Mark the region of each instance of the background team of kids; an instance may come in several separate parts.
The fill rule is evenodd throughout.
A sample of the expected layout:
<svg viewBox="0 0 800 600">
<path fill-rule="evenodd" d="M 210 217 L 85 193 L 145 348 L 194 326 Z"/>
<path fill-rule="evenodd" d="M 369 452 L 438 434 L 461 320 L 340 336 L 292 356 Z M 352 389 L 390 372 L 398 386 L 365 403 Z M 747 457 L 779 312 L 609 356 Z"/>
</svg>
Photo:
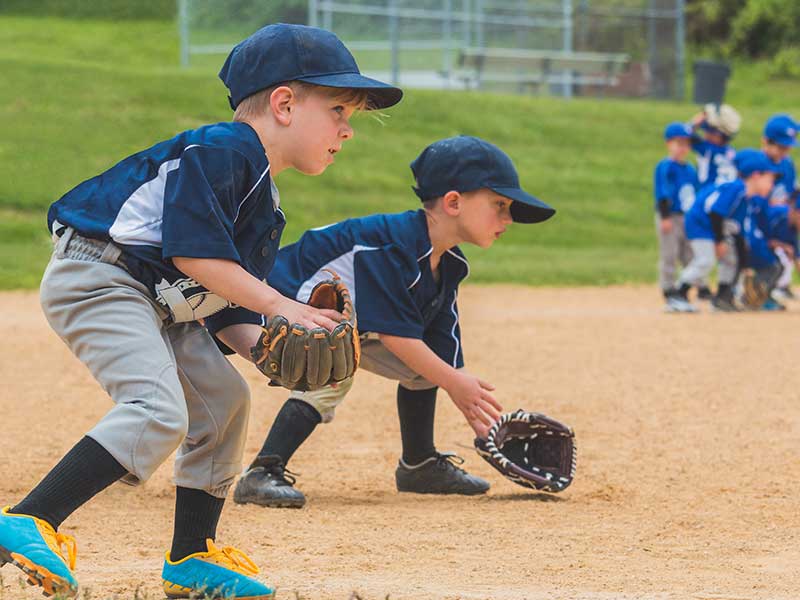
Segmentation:
<svg viewBox="0 0 800 600">
<path fill-rule="evenodd" d="M 660 249 L 659 278 L 666 303 L 665 310 L 672 312 L 694 312 L 698 309 L 688 299 L 689 290 L 696 286 L 698 299 L 710 299 L 713 309 L 728 312 L 741 310 L 736 298 L 736 282 L 744 269 L 753 269 L 758 280 L 766 284 L 772 295 L 761 308 L 765 310 L 783 310 L 780 300 L 795 298 L 789 286 L 798 254 L 798 224 L 800 209 L 795 170 L 790 152 L 797 143 L 798 124 L 787 114 L 773 115 L 764 126 L 760 150 L 746 149 L 737 151 L 730 145 L 740 126 L 739 114 L 728 105 L 708 105 L 688 123 L 671 123 L 664 131 L 668 156 L 659 162 L 655 170 L 654 185 L 657 231 Z M 718 263 L 718 288 L 713 297 L 708 287 L 709 275 Z M 696 154 L 697 170 L 687 161 L 691 151 Z M 677 277 L 678 263 L 684 268 Z"/>
<path fill-rule="evenodd" d="M 274 178 L 290 167 L 310 176 L 322 174 L 354 131 L 348 121 L 356 110 L 391 107 L 402 99 L 400 89 L 362 76 L 346 47 L 330 31 L 295 25 L 270 25 L 255 33 L 232 50 L 219 75 L 229 90 L 235 119 L 182 133 L 130 157 L 71 190 L 51 206 L 47 221 L 56 246 L 41 283 L 42 307 L 50 325 L 110 395 L 115 405 L 18 504 L 0 510 L 0 564 L 13 563 L 48 594 L 77 595 L 75 540 L 57 529 L 78 508 L 117 480 L 134 485 L 146 480 L 177 448 L 174 534 L 162 568 L 162 586 L 170 598 L 188 598 L 210 591 L 227 598 L 270 599 L 275 591 L 255 577 L 259 570 L 241 550 L 215 545 L 217 525 L 229 488 L 240 471 L 249 411 L 249 389 L 223 353 L 235 351 L 248 358 L 267 315 L 279 314 L 303 326 L 333 328 L 342 315 L 303 304 L 324 266 L 335 266 L 351 288 L 365 340 L 361 366 L 396 381 L 403 450 L 395 475 L 399 491 L 473 494 L 486 492 L 488 483 L 459 469 L 453 455 L 438 453 L 432 440 L 436 392 L 442 386 L 480 437 L 503 411 L 488 383 L 464 371 L 457 303 L 458 286 L 469 268 L 457 244 L 470 243 L 488 249 L 512 221 L 530 223 L 547 220 L 555 211 L 521 189 L 512 161 L 498 148 L 478 138 L 456 137 L 430 144 L 411 165 L 422 210 L 359 218 L 305 233 L 298 242 L 278 251 L 285 220 Z M 235 496 L 242 502 L 296 506 L 304 501 L 283 470 L 286 461 L 320 421 L 329 421 L 352 382 L 346 381 L 313 393 L 293 394 L 281 410 L 258 458 L 253 462 Z"/>
</svg>

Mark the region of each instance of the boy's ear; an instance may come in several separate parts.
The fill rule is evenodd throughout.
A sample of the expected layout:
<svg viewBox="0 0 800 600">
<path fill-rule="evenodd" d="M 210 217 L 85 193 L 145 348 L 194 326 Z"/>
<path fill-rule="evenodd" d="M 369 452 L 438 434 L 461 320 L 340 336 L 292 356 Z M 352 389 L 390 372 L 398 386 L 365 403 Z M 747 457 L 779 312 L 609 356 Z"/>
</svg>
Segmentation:
<svg viewBox="0 0 800 600">
<path fill-rule="evenodd" d="M 459 192 L 455 191 L 449 191 L 442 197 L 442 206 L 445 213 L 451 216 L 457 216 L 460 212 L 463 200 L 463 198 Z"/>
<path fill-rule="evenodd" d="M 288 86 L 280 86 L 271 93 L 269 101 L 270 107 L 272 114 L 278 123 L 285 126 L 290 125 L 292 118 L 292 113 L 296 100 L 296 96 L 293 90 Z"/>
</svg>

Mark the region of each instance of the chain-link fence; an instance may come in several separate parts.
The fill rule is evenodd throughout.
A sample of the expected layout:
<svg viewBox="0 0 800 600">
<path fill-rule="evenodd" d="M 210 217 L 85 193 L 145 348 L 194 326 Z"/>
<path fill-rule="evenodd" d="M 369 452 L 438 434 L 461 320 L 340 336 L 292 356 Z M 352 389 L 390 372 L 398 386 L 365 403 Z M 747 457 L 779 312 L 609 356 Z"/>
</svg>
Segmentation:
<svg viewBox="0 0 800 600">
<path fill-rule="evenodd" d="M 311 24 L 335 31 L 355 55 L 363 72 L 410 88 L 482 89 L 567 96 L 646 96 L 662 98 L 684 98 L 684 0 L 281 0 L 179 0 L 183 63 L 187 65 L 194 55 L 227 52 L 234 43 L 265 24 L 278 21 Z"/>
</svg>

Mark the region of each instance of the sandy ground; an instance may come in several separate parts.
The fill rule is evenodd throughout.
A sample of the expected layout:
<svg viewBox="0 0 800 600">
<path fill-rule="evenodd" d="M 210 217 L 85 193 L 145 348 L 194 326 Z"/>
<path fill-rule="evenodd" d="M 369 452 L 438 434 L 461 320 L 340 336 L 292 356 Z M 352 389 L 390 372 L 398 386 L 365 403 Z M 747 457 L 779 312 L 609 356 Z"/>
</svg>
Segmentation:
<svg viewBox="0 0 800 600">
<path fill-rule="evenodd" d="M 580 460 L 574 485 L 561 495 L 533 494 L 503 479 L 472 452 L 470 431 L 444 393 L 439 398 L 437 446 L 463 454 L 467 469 L 492 481 L 491 493 L 481 498 L 427 497 L 395 493 L 393 473 L 400 450 L 393 384 L 363 371 L 333 424 L 320 427 L 291 463 L 310 502 L 303 510 L 274 510 L 228 504 L 220 522 L 219 541 L 245 550 L 263 569 L 262 576 L 278 588 L 278 598 L 373 599 L 683 599 L 726 600 L 800 598 L 800 405 L 797 382 L 799 305 L 785 314 L 665 315 L 654 288 L 552 289 L 471 286 L 462 290 L 461 307 L 467 365 L 494 383 L 507 410 L 523 407 L 552 415 L 575 426 Z M 3 436 L 0 440 L 0 503 L 17 502 L 111 405 L 107 397 L 45 324 L 34 293 L 0 294 L 0 330 L 4 344 L 0 375 Z M 87 599 L 131 599 L 140 585 L 140 597 L 160 598 L 160 565 L 171 538 L 173 497 L 168 463 L 143 487 L 114 486 L 75 513 L 62 528 L 77 537 L 79 548 L 77 575 Z M 286 394 L 266 387 L 256 370 L 238 361 L 252 385 L 254 397 L 246 460 L 252 457 Z M 20 587 L 18 572 L 10 566 L 3 567 L 0 599 L 39 598 L 38 590 Z"/>
</svg>

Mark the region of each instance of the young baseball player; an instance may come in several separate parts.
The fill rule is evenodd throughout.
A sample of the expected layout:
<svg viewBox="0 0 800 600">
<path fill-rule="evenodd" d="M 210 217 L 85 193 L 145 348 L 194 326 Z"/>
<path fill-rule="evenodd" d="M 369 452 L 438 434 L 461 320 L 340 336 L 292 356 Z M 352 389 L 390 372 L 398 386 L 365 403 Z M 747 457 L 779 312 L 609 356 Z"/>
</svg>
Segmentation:
<svg viewBox="0 0 800 600">
<path fill-rule="evenodd" d="M 686 215 L 686 234 L 692 249 L 692 259 L 679 278 L 679 293 L 685 300 L 691 286 L 708 277 L 715 263 L 719 260 L 718 290 L 712 302 L 714 309 L 720 311 L 738 311 L 733 299 L 733 287 L 743 266 L 747 264 L 747 253 L 744 235 L 744 224 L 751 200 L 756 197 L 767 197 L 772 189 L 777 173 L 777 167 L 762 151 L 747 149 L 737 153 L 736 162 L 738 177 L 735 181 L 706 188 L 700 191 L 694 205 Z"/>
<path fill-rule="evenodd" d="M 798 240 L 793 217 L 796 213 L 785 203 L 770 203 L 762 198 L 754 198 L 749 217 L 746 221 L 749 267 L 754 269 L 757 279 L 765 284 L 770 292 L 774 290 L 785 268 L 779 256 L 779 252 L 793 262 L 797 254 Z M 785 306 L 770 297 L 761 308 L 765 310 L 785 310 Z"/>
<path fill-rule="evenodd" d="M 696 154 L 698 169 L 698 179 L 700 188 L 729 182 L 736 179 L 737 173 L 734 162 L 736 150 L 729 144 L 741 127 L 741 118 L 738 112 L 728 105 L 707 104 L 703 111 L 694 116 L 691 123 L 693 128 L 692 149 Z M 702 137 L 698 131 L 703 131 Z"/>
<path fill-rule="evenodd" d="M 798 125 L 791 116 L 784 114 L 778 114 L 770 118 L 765 125 L 762 140 L 762 149 L 779 167 L 781 177 L 774 187 L 770 199 L 770 204 L 793 205 L 798 197 L 795 166 L 789 154 L 797 143 Z M 776 284 L 774 294 L 779 300 L 793 300 L 794 295 L 790 287 L 794 265 L 794 260 L 780 247 L 776 247 L 776 255 L 784 268 Z"/>
<path fill-rule="evenodd" d="M 308 175 L 321 175 L 353 132 L 348 119 L 361 106 L 385 108 L 401 100 L 401 90 L 361 76 L 350 53 L 333 33 L 314 28 L 280 24 L 265 27 L 233 48 L 219 75 L 229 90 L 235 120 L 187 131 L 129 157 L 98 176 L 80 184 L 51 206 L 47 219 L 57 244 L 41 284 L 41 304 L 52 327 L 109 394 L 116 405 L 88 432 L 22 501 L 0 511 L 0 563 L 13 562 L 47 593 L 75 597 L 75 539 L 57 530 L 70 514 L 115 481 L 135 484 L 144 481 L 178 448 L 174 477 L 177 486 L 173 543 L 165 559 L 162 578 L 165 595 L 175 599 L 211 593 L 215 597 L 261 599 L 273 597 L 273 590 L 253 577 L 259 570 L 242 551 L 214 545 L 217 524 L 227 491 L 239 471 L 249 412 L 249 390 L 198 319 L 217 325 L 245 311 L 283 315 L 295 322 L 332 328 L 338 313 L 316 310 L 283 296 L 264 282 L 274 262 L 285 221 L 273 178 L 290 167 Z"/>
<path fill-rule="evenodd" d="M 495 387 L 464 369 L 459 314 L 457 302 L 459 284 L 469 273 L 468 264 L 458 245 L 465 243 L 488 249 L 512 222 L 535 223 L 549 219 L 556 211 L 522 190 L 511 159 L 496 146 L 474 137 L 461 136 L 433 142 L 411 164 L 422 209 L 396 214 L 379 214 L 345 221 L 306 232 L 298 242 L 281 249 L 269 282 L 281 292 L 303 302 L 328 267 L 340 274 L 352 292 L 362 336 L 361 367 L 398 383 L 397 400 L 403 452 L 396 470 L 396 488 L 402 492 L 473 495 L 487 492 L 489 483 L 458 468 L 462 461 L 453 454 L 438 452 L 434 443 L 434 417 L 438 387 L 445 389 L 477 435 L 482 438 L 503 410 L 491 392 Z M 239 481 L 234 492 L 234 501 L 276 507 L 300 507 L 306 501 L 301 491 L 293 487 L 294 478 L 284 470 L 286 464 L 319 423 L 328 423 L 352 386 L 352 379 L 314 392 L 293 392 L 280 410 L 257 457 Z"/>
<path fill-rule="evenodd" d="M 681 123 L 672 123 L 666 127 L 664 134 L 668 156 L 660 161 L 655 169 L 654 182 L 657 233 L 659 241 L 659 276 L 661 288 L 666 302 L 665 310 L 669 312 L 692 312 L 696 309 L 676 291 L 676 263 L 680 262 L 681 266 L 685 267 L 691 259 L 691 249 L 685 234 L 684 223 L 684 213 L 690 209 L 694 203 L 697 184 L 697 174 L 693 166 L 686 162 L 689 154 L 692 131 L 688 125 Z"/>
</svg>

